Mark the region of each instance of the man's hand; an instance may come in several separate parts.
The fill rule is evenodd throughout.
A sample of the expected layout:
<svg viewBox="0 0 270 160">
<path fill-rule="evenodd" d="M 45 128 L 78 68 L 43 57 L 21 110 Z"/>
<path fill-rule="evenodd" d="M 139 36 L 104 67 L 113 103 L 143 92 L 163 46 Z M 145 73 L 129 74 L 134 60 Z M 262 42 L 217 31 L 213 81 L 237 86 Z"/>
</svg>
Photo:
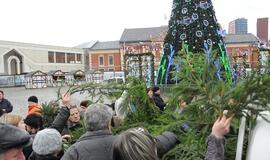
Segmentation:
<svg viewBox="0 0 270 160">
<path fill-rule="evenodd" d="M 68 94 L 63 94 L 62 97 L 62 104 L 69 108 L 70 104 L 70 95 Z"/>
<path fill-rule="evenodd" d="M 71 139 L 71 135 L 66 135 L 68 134 L 62 136 L 62 141 L 65 143 L 69 142 Z"/>
<path fill-rule="evenodd" d="M 232 117 L 228 118 L 226 116 L 226 112 L 224 112 L 222 117 L 217 119 L 212 128 L 212 136 L 213 134 L 216 138 L 221 139 L 228 133 L 229 133 L 230 126 Z"/>
</svg>

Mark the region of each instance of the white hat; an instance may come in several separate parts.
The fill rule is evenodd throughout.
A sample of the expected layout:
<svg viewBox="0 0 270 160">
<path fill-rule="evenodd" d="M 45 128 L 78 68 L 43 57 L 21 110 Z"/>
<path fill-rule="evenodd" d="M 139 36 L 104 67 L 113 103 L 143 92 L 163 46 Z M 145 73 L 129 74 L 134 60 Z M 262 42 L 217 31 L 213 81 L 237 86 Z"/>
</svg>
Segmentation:
<svg viewBox="0 0 270 160">
<path fill-rule="evenodd" d="M 39 155 L 48 155 L 56 153 L 61 151 L 62 149 L 62 138 L 60 134 L 57 130 L 53 129 L 46 129 L 39 131 L 36 135 L 33 142 L 33 146 L 32 147 L 34 152 Z"/>
</svg>

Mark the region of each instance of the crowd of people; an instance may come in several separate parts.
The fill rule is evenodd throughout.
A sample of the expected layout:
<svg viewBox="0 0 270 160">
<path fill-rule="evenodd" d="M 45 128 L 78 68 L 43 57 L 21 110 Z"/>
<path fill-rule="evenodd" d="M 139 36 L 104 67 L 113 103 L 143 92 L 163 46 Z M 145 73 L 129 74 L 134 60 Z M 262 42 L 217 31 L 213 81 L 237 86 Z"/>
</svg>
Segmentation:
<svg viewBox="0 0 270 160">
<path fill-rule="evenodd" d="M 117 135 L 112 134 L 112 121 L 115 111 L 109 106 L 105 104 L 91 104 L 85 101 L 79 106 L 72 103 L 70 95 L 66 94 L 61 96 L 62 105 L 59 109 L 57 115 L 52 123 L 49 127 L 44 128 L 43 121 L 43 116 L 40 111 L 41 107 L 38 103 L 38 99 L 35 95 L 28 98 L 28 109 L 27 115 L 24 119 L 19 115 L 11 114 L 12 106 L 10 102 L 4 98 L 4 92 L 0 90 L 0 160 L 66 160 L 87 160 L 91 159 L 96 160 L 157 160 L 170 150 L 180 142 L 174 133 L 167 131 L 156 137 L 152 136 L 146 129 L 141 127 L 129 129 Z M 229 131 L 231 118 L 227 117 L 225 112 L 224 115 L 218 118 L 212 127 L 212 131 L 207 140 L 207 151 L 204 156 L 206 160 L 224 160 L 224 137 Z M 147 94 L 161 112 L 165 110 L 166 104 L 160 95 L 160 89 L 157 87 L 147 89 Z M 70 132 L 81 128 L 86 127 L 86 132 L 77 140 L 73 142 L 71 146 L 64 152 L 62 143 L 70 139 Z M 180 104 L 180 111 L 186 104 L 181 101 Z"/>
</svg>

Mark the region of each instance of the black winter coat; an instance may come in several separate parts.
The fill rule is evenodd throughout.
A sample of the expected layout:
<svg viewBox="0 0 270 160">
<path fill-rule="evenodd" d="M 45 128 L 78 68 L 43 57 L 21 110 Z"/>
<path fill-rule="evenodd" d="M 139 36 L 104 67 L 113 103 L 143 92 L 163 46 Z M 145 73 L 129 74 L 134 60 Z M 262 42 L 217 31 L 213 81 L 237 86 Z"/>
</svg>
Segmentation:
<svg viewBox="0 0 270 160">
<path fill-rule="evenodd" d="M 51 126 L 51 128 L 52 128 L 56 129 L 59 133 L 63 135 L 68 134 L 69 134 L 69 131 L 72 131 L 77 129 L 83 126 L 81 124 L 80 122 L 74 123 L 69 121 L 68 119 L 70 115 L 69 109 L 66 107 L 61 107 L 59 110 L 57 115 Z"/>
<path fill-rule="evenodd" d="M 3 115 L 3 113 L 8 113 L 12 112 L 13 108 L 12 104 L 6 99 L 2 99 L 2 101 L 0 103 L 0 109 Z M 2 110 L 5 109 L 5 111 Z"/>
<path fill-rule="evenodd" d="M 164 103 L 163 99 L 159 96 L 161 95 L 154 94 L 153 97 L 153 101 L 154 101 L 156 106 L 162 111 L 164 111 L 164 109 L 166 105 L 166 103 Z"/>
</svg>

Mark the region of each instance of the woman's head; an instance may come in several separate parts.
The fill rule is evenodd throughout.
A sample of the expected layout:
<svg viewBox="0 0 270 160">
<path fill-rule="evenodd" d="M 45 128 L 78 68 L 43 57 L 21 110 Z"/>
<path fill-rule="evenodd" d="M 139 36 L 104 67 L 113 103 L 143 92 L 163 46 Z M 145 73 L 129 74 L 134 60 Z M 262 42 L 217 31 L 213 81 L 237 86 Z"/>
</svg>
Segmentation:
<svg viewBox="0 0 270 160">
<path fill-rule="evenodd" d="M 149 133 L 146 129 L 140 128 L 133 128 L 135 129 L 130 129 L 120 134 L 117 138 L 114 144 L 113 155 L 114 160 L 158 160 L 157 149 L 155 140 Z"/>
<path fill-rule="evenodd" d="M 158 86 L 154 86 L 156 87 L 152 87 L 154 88 L 152 89 L 154 94 L 159 95 L 160 95 L 160 88 Z"/>
<path fill-rule="evenodd" d="M 147 95 L 151 98 L 153 96 L 153 92 L 152 88 L 147 88 Z"/>
<path fill-rule="evenodd" d="M 184 99 L 180 98 L 179 99 L 178 103 L 179 101 L 179 108 L 185 108 L 187 105 L 186 101 Z"/>
<path fill-rule="evenodd" d="M 84 100 L 82 101 L 81 101 L 80 105 L 81 111 L 85 112 L 87 108 L 91 103 L 92 102 L 88 100 Z"/>
<path fill-rule="evenodd" d="M 12 125 L 18 127 L 20 122 L 22 119 L 23 118 L 19 115 L 15 114 L 6 114 L 8 115 L 4 115 L 4 116 L 0 118 L 0 122 L 3 123 Z"/>
</svg>

